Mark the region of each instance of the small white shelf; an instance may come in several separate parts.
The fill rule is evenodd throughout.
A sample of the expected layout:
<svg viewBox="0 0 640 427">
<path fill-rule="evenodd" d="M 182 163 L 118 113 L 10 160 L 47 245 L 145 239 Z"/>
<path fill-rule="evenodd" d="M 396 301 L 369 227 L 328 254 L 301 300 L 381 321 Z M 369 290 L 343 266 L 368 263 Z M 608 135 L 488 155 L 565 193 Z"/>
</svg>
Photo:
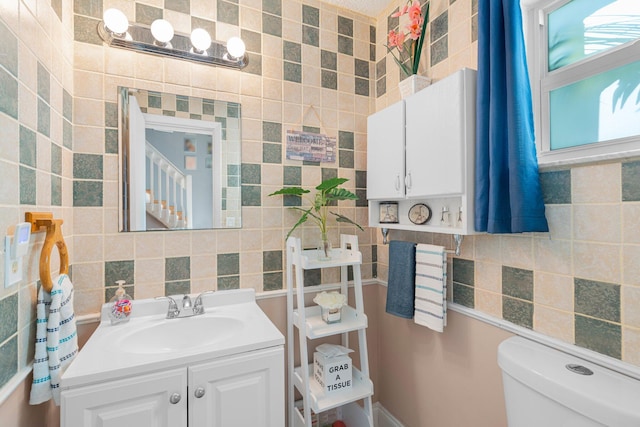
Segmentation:
<svg viewBox="0 0 640 427">
<path fill-rule="evenodd" d="M 319 385 L 313 378 L 313 363 L 307 366 L 309 374 L 310 407 L 316 414 L 345 404 L 351 402 L 369 397 L 373 395 L 373 384 L 371 380 L 363 375 L 357 368 L 352 367 L 352 388 L 350 389 L 333 393 L 325 393 Z M 304 390 L 302 379 L 302 367 L 296 367 L 294 371 L 294 384 L 298 390 Z"/>
<path fill-rule="evenodd" d="M 362 263 L 362 254 L 358 251 L 336 248 L 331 250 L 331 258 L 328 260 L 318 260 L 318 250 L 303 250 L 300 257 L 300 266 L 306 270 L 323 268 L 336 267 L 358 264 Z"/>
<path fill-rule="evenodd" d="M 348 332 L 366 328 L 368 324 L 367 316 L 363 313 L 359 315 L 356 310 L 349 306 L 342 307 L 341 320 L 339 323 L 328 324 L 322 320 L 321 311 L 321 307 L 317 305 L 305 308 L 306 328 L 306 336 L 310 339 L 315 339 Z M 299 328 L 300 318 L 297 308 L 293 313 L 294 324 Z"/>
<path fill-rule="evenodd" d="M 290 427 L 312 427 L 312 418 L 303 414 L 313 412 L 317 414 L 336 408 L 342 413 L 341 417 L 349 427 L 373 427 L 372 402 L 373 384 L 369 377 L 369 368 L 367 350 L 366 331 L 368 320 L 364 312 L 364 301 L 362 293 L 362 282 L 360 266 L 362 262 L 357 236 L 353 235 L 340 235 L 340 248 L 332 249 L 330 260 L 318 260 L 318 250 L 302 250 L 299 238 L 290 237 L 287 241 L 287 317 L 288 371 L 288 418 Z M 358 336 L 359 369 L 352 368 L 352 388 L 326 394 L 313 377 L 313 365 L 306 365 L 309 359 L 308 342 L 313 339 L 341 335 L 341 345 L 349 346 L 348 332 L 354 332 Z M 340 267 L 340 293 L 347 296 L 347 306 L 343 307 L 340 322 L 328 324 L 322 320 L 321 307 L 317 305 L 305 307 L 303 270 L 330 268 Z M 348 306 L 348 266 L 352 267 L 354 306 Z M 296 389 L 302 396 L 303 413 L 298 409 L 295 401 Z M 299 355 L 298 359 L 305 365 L 295 367 L 295 347 L 298 347 Z M 298 309 L 294 309 L 294 290 L 297 290 L 295 297 Z M 294 346 L 296 328 L 299 344 Z"/>
</svg>

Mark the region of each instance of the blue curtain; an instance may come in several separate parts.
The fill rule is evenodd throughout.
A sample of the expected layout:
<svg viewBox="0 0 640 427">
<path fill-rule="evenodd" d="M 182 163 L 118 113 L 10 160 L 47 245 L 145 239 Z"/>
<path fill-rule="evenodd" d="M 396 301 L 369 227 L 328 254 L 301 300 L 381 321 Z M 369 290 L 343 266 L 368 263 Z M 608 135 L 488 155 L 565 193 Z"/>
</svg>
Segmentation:
<svg viewBox="0 0 640 427">
<path fill-rule="evenodd" d="M 475 230 L 493 233 L 513 233 L 539 231 L 548 231 L 538 173 L 531 95 L 522 27 L 522 17 L 518 0 L 478 0 L 479 7 L 478 20 L 478 68 L 475 185 Z"/>
</svg>

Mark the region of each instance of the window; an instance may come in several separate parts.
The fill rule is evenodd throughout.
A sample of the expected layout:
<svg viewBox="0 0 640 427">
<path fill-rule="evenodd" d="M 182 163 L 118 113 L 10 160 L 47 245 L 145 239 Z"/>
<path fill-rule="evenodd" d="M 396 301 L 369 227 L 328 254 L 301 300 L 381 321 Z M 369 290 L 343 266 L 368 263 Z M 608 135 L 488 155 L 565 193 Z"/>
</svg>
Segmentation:
<svg viewBox="0 0 640 427">
<path fill-rule="evenodd" d="M 539 165 L 572 163 L 640 155 L 640 0 L 523 0 L 523 7 L 536 125 Z"/>
</svg>

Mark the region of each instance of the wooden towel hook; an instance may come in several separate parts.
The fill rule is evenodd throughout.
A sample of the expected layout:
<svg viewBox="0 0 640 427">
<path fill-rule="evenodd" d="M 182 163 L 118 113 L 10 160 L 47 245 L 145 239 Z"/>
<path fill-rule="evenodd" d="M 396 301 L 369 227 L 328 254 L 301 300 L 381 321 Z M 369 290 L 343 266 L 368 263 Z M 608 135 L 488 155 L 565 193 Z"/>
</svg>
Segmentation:
<svg viewBox="0 0 640 427">
<path fill-rule="evenodd" d="M 40 278 L 43 288 L 48 292 L 52 291 L 53 283 L 50 271 L 51 255 L 54 245 L 57 246 L 60 258 L 60 265 L 59 274 L 68 274 L 69 268 L 69 259 L 68 252 L 61 229 L 63 223 L 63 219 L 53 219 L 53 214 L 48 212 L 26 212 L 25 217 L 25 221 L 32 224 L 31 233 L 40 231 L 40 227 L 46 227 L 46 232 L 45 241 L 41 253 L 39 265 L 39 270 Z"/>
</svg>

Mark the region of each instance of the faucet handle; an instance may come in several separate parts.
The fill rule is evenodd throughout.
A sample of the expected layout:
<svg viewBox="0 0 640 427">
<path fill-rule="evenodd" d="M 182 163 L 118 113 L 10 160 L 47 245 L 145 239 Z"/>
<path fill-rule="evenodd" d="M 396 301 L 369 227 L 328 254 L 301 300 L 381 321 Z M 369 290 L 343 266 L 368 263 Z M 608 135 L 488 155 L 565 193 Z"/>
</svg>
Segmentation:
<svg viewBox="0 0 640 427">
<path fill-rule="evenodd" d="M 201 293 L 197 296 L 193 306 L 194 313 L 200 314 L 205 311 L 204 310 L 202 297 L 207 294 L 211 293 L 215 293 L 214 292 L 213 290 L 209 290 Z"/>
<path fill-rule="evenodd" d="M 174 298 L 170 296 L 158 296 L 160 297 L 156 297 L 156 299 L 167 299 L 169 300 L 169 304 L 166 318 L 174 318 L 178 316 L 180 312 L 180 311 Z"/>
</svg>

